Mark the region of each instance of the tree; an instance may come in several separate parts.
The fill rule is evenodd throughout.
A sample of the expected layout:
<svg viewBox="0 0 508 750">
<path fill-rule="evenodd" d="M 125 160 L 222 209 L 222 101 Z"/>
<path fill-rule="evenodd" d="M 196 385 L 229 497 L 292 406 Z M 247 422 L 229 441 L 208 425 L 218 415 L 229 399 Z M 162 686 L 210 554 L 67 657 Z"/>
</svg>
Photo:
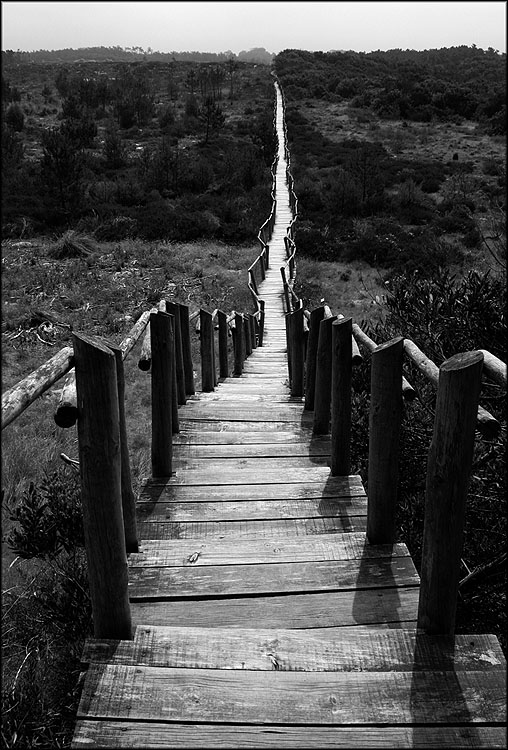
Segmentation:
<svg viewBox="0 0 508 750">
<path fill-rule="evenodd" d="M 238 63 L 232 57 L 227 60 L 227 68 L 230 80 L 230 100 L 233 101 L 233 97 L 234 89 L 233 91 L 234 75 L 235 72 L 238 68 Z"/>
<path fill-rule="evenodd" d="M 41 143 L 43 149 L 42 168 L 42 174 L 49 188 L 56 190 L 61 209 L 67 209 L 72 202 L 76 199 L 79 192 L 79 185 L 83 167 L 81 151 L 76 148 L 76 144 L 64 131 L 54 128 L 42 132 Z"/>
<path fill-rule="evenodd" d="M 5 117 L 5 121 L 7 126 L 11 131 L 16 132 L 22 132 L 24 125 L 24 115 L 20 107 L 17 103 L 14 103 L 9 106 L 6 112 Z"/>
<path fill-rule="evenodd" d="M 205 143 L 209 142 L 210 133 L 218 130 L 224 126 L 225 122 L 225 117 L 219 105 L 216 105 L 212 96 L 207 96 L 203 105 L 199 111 L 199 120 L 205 125 Z"/>
<path fill-rule="evenodd" d="M 122 167 L 125 162 L 125 148 L 124 150 L 122 139 L 115 125 L 114 121 L 110 121 L 106 128 L 103 149 L 103 154 L 108 168 L 115 169 Z"/>
</svg>

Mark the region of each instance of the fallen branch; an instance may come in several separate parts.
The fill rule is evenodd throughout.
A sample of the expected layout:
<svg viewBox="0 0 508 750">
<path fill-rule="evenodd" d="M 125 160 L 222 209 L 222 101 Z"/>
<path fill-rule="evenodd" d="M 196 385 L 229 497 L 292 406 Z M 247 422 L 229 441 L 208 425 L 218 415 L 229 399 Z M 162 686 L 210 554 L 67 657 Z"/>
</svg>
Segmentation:
<svg viewBox="0 0 508 750">
<path fill-rule="evenodd" d="M 459 582 L 459 587 L 461 587 L 468 583 L 473 579 L 485 576 L 489 574 L 493 571 L 496 573 L 500 572 L 506 565 L 507 557 L 507 553 L 504 552 L 489 562 L 475 568 Z"/>
</svg>

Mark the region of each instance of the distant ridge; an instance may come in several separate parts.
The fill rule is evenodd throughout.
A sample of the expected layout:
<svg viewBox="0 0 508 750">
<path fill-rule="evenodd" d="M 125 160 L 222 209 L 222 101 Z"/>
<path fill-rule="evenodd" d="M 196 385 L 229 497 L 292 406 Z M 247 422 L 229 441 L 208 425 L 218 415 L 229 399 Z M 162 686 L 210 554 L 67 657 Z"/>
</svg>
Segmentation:
<svg viewBox="0 0 508 750">
<path fill-rule="evenodd" d="M 204 63 L 223 62 L 232 59 L 242 62 L 271 65 L 274 55 L 261 47 L 254 48 L 250 50 L 243 50 L 236 54 L 229 50 L 219 53 L 194 51 L 168 52 L 153 51 L 150 47 L 145 50 L 141 47 L 124 48 L 119 46 L 101 47 L 67 48 L 56 50 L 16 51 L 10 50 L 2 51 L 2 57 L 4 61 L 19 63 L 31 62 L 40 63 L 107 62 L 160 61 L 164 62 L 179 61 L 200 62 Z"/>
</svg>

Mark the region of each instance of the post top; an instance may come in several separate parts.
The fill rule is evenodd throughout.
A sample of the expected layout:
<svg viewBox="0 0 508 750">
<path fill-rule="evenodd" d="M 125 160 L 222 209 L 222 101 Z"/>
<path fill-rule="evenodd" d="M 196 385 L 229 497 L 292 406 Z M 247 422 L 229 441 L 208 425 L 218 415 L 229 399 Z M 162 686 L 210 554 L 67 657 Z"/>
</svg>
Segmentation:
<svg viewBox="0 0 508 750">
<path fill-rule="evenodd" d="M 482 352 L 478 350 L 471 351 L 462 353 L 458 353 L 454 355 L 441 364 L 440 371 L 455 371 L 463 369 L 484 361 L 484 356 Z"/>
</svg>

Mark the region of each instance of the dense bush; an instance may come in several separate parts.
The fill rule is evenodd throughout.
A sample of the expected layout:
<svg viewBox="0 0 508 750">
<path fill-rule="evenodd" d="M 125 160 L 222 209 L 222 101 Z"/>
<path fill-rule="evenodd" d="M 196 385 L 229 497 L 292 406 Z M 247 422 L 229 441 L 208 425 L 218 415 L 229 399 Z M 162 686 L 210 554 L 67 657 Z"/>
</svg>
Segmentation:
<svg viewBox="0 0 508 750">
<path fill-rule="evenodd" d="M 13 525 L 7 537 L 7 545 L 18 555 L 16 584 L 3 594 L 2 713 L 2 736 L 7 747 L 62 747 L 67 745 L 73 730 L 78 697 L 76 687 L 80 669 L 79 659 L 85 637 L 91 635 L 91 613 L 85 557 L 83 547 L 83 529 L 78 476 L 61 469 L 46 476 L 40 485 L 31 484 L 21 497 L 11 499 L 10 512 Z"/>
</svg>

